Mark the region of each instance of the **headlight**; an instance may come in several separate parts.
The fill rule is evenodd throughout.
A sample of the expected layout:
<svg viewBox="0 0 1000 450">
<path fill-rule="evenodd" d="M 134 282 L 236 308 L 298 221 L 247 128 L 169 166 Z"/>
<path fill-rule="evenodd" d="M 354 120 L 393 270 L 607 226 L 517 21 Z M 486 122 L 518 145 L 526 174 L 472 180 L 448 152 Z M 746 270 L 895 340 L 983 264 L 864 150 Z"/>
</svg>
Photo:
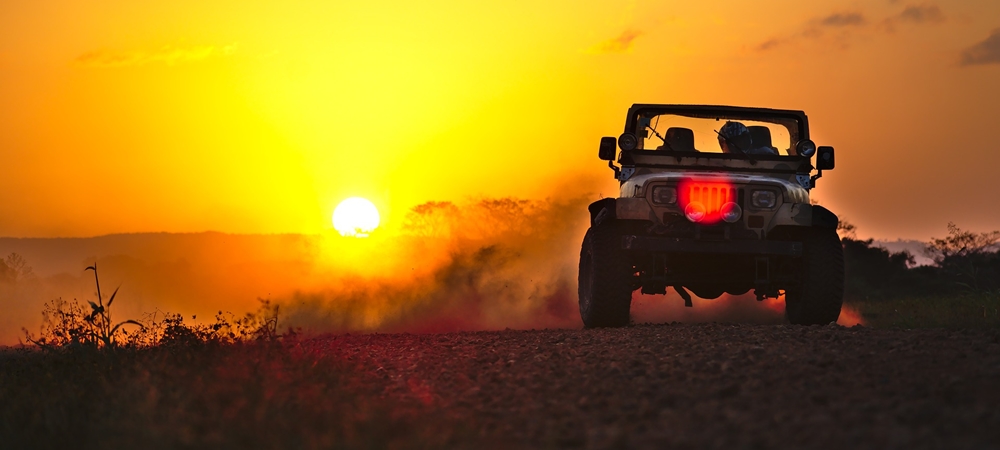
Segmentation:
<svg viewBox="0 0 1000 450">
<path fill-rule="evenodd" d="M 655 186 L 652 191 L 652 200 L 655 204 L 668 205 L 676 204 L 677 200 L 677 190 L 675 187 L 667 186 Z"/>
<path fill-rule="evenodd" d="M 723 205 L 720 210 L 721 217 L 725 222 L 729 223 L 733 223 L 739 220 L 742 214 L 742 210 L 737 204 L 732 202 L 728 202 Z"/>
<path fill-rule="evenodd" d="M 796 151 L 798 155 L 803 156 L 809 158 L 813 156 L 816 152 L 817 148 L 814 142 L 810 140 L 806 139 L 798 142 L 796 147 Z"/>
<path fill-rule="evenodd" d="M 751 203 L 754 208 L 767 209 L 773 208 L 776 204 L 776 195 L 774 191 L 766 190 L 754 190 L 751 195 Z"/>
<path fill-rule="evenodd" d="M 707 212 L 705 206 L 698 202 L 690 202 L 685 209 L 685 215 L 689 221 L 697 223 L 705 219 Z"/>
<path fill-rule="evenodd" d="M 631 151 L 636 149 L 638 145 L 638 141 L 637 137 L 633 134 L 629 133 L 624 133 L 618 137 L 618 144 L 620 148 L 624 151 Z"/>
</svg>

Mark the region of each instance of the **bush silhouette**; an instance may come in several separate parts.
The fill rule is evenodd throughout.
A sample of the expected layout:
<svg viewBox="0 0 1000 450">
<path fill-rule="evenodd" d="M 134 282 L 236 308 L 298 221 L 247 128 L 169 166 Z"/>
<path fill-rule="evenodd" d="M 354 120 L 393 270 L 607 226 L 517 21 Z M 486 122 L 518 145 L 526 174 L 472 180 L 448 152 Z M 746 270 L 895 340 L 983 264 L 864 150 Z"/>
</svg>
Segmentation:
<svg viewBox="0 0 1000 450">
<path fill-rule="evenodd" d="M 934 295 L 943 296 L 970 293 L 1000 293 L 1000 249 L 997 244 L 1000 239 L 1000 231 L 985 233 L 976 233 L 965 231 L 950 223 L 948 227 L 949 235 L 945 238 L 931 240 L 928 244 L 928 255 L 934 258 L 935 265 L 914 267 L 914 257 L 907 252 L 892 252 L 874 245 L 872 240 L 858 240 L 846 237 L 842 239 L 846 268 L 845 295 L 848 300 L 875 300 L 918 295 Z"/>
</svg>

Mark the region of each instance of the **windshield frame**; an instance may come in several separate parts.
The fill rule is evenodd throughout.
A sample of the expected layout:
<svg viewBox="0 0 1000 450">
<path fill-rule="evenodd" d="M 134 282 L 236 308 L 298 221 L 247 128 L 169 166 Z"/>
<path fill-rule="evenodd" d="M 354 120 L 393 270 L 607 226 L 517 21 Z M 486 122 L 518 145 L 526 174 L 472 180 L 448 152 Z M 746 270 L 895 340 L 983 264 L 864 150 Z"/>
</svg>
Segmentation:
<svg viewBox="0 0 1000 450">
<path fill-rule="evenodd" d="M 783 126 L 788 129 L 790 142 L 789 155 L 780 155 L 781 158 L 801 158 L 795 153 L 796 143 L 809 138 L 808 119 L 803 111 L 745 107 L 702 105 L 642 104 L 635 104 L 629 109 L 624 132 L 634 134 L 637 138 L 643 135 L 636 129 L 640 117 L 654 117 L 660 115 L 672 115 L 704 119 L 768 122 Z M 735 154 L 724 154 L 728 158 L 746 159 L 747 155 Z"/>
</svg>

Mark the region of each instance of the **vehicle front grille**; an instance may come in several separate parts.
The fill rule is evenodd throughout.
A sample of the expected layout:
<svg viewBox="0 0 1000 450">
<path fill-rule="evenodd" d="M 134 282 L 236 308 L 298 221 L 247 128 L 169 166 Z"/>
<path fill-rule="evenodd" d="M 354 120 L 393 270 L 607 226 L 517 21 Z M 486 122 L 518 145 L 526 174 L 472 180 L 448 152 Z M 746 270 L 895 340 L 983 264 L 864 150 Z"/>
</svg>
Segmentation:
<svg viewBox="0 0 1000 450">
<path fill-rule="evenodd" d="M 722 206 L 729 202 L 737 202 L 737 188 L 728 185 L 714 184 L 691 184 L 688 188 L 688 202 L 698 202 L 705 206 L 707 215 L 711 215 L 720 212 Z"/>
</svg>

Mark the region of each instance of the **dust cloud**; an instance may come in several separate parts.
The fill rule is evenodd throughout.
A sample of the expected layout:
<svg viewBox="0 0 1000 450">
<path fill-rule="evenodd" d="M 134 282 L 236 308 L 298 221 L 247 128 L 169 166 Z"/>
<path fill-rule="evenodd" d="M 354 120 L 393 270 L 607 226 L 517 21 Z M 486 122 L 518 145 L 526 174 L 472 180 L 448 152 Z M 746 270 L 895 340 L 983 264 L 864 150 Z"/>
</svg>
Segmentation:
<svg viewBox="0 0 1000 450">
<path fill-rule="evenodd" d="M 232 235 L 212 232 L 187 234 L 153 233 L 65 239 L 0 239 L 0 256 L 16 253 L 34 268 L 31 275 L 12 283 L 0 283 L 0 344 L 14 344 L 22 337 L 21 327 L 37 331 L 45 302 L 60 298 L 85 302 L 96 298 L 93 274 L 82 269 L 97 263 L 104 295 L 121 285 L 114 307 L 116 320 L 137 319 L 153 311 L 176 312 L 195 323 L 211 319 L 219 310 L 241 314 L 255 309 L 259 298 L 280 305 L 280 326 L 300 328 L 306 332 L 426 332 L 471 330 L 581 327 L 576 296 L 579 249 L 589 221 L 586 207 L 593 195 L 564 200 L 476 199 L 458 203 L 433 201 L 412 208 L 397 233 L 374 234 L 366 239 L 346 238 L 333 233 L 317 235 Z M 715 300 L 695 300 L 695 308 L 686 308 L 676 295 L 647 296 L 636 293 L 633 300 L 634 322 L 728 322 L 783 323 L 783 300 L 757 301 L 751 296 L 725 297 Z"/>
<path fill-rule="evenodd" d="M 568 201 L 542 201 L 511 199 L 483 199 L 459 205 L 448 202 L 432 202 L 415 207 L 406 218 L 402 233 L 398 236 L 382 239 L 337 241 L 328 254 L 344 255 L 333 263 L 339 265 L 346 261 L 364 261 L 364 265 L 350 271 L 340 266 L 338 280 L 317 290 L 299 290 L 286 300 L 286 324 L 312 331 L 349 330 L 406 331 L 447 331 L 484 329 L 565 327 L 579 326 L 575 295 L 579 244 L 588 224 L 586 206 L 590 201 L 583 197 Z"/>
</svg>

